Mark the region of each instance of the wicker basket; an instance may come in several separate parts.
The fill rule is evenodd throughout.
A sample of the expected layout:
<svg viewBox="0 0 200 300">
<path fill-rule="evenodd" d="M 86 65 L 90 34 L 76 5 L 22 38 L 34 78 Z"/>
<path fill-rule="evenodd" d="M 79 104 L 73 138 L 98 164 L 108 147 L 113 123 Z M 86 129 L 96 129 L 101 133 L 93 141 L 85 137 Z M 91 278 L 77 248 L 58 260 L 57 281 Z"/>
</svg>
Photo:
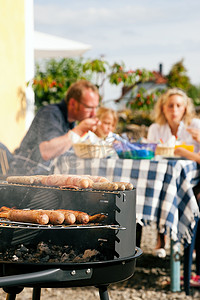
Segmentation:
<svg viewBox="0 0 200 300">
<path fill-rule="evenodd" d="M 159 155 L 168 157 L 173 156 L 174 156 L 174 149 L 176 148 L 172 147 L 167 147 L 161 146 L 157 146 L 155 151 L 155 155 Z"/>
<path fill-rule="evenodd" d="M 113 154 L 114 150 L 112 146 L 104 145 L 87 144 L 81 143 L 77 143 L 73 144 L 73 147 L 76 155 L 81 158 L 105 158 Z"/>
</svg>

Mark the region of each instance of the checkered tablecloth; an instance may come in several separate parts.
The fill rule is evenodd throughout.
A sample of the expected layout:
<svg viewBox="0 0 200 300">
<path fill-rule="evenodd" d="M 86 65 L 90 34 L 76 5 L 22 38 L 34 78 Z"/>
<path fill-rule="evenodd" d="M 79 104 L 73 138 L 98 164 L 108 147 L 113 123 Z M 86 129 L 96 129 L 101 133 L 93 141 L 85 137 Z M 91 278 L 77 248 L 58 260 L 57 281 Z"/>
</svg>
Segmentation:
<svg viewBox="0 0 200 300">
<path fill-rule="evenodd" d="M 146 224 L 151 221 L 156 222 L 159 230 L 163 232 L 170 227 L 171 237 L 174 241 L 180 241 L 185 239 L 189 244 L 191 240 L 192 230 L 194 223 L 194 217 L 199 214 L 199 209 L 193 192 L 192 187 L 197 184 L 200 178 L 200 166 L 193 161 L 185 160 L 137 160 L 112 158 L 108 159 L 81 159 L 73 155 L 61 156 L 55 159 L 54 164 L 54 169 L 53 173 L 60 174 L 77 174 L 81 175 L 86 174 L 104 176 L 111 181 L 124 181 L 131 182 L 136 188 L 137 201 L 136 210 L 137 221 Z"/>
</svg>

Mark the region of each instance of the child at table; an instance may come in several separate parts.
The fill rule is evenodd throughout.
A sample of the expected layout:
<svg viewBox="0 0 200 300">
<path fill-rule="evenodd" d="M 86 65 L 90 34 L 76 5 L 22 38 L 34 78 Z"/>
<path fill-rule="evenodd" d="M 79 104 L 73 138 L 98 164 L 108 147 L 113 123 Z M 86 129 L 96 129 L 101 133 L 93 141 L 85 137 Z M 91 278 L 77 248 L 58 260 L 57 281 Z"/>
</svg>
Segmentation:
<svg viewBox="0 0 200 300">
<path fill-rule="evenodd" d="M 104 139 L 108 137 L 108 136 L 112 136 L 112 134 L 115 130 L 117 125 L 118 119 L 117 112 L 109 108 L 103 107 L 103 106 L 99 108 L 96 114 L 96 116 L 99 120 L 99 121 L 97 125 L 96 131 L 93 132 L 99 137 Z"/>
</svg>

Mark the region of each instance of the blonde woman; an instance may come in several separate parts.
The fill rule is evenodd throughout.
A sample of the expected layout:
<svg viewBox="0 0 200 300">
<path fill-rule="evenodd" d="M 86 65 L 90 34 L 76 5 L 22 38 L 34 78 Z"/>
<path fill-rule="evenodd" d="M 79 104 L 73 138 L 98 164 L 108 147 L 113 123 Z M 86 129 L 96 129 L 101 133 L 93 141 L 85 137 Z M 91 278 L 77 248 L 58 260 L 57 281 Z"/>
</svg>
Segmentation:
<svg viewBox="0 0 200 300">
<path fill-rule="evenodd" d="M 175 136 L 179 141 L 187 144 L 194 145 L 194 151 L 196 152 L 200 151 L 200 120 L 196 116 L 194 106 L 191 99 L 181 90 L 177 88 L 173 88 L 167 90 L 158 100 L 155 106 L 154 113 L 155 118 L 155 122 L 149 128 L 147 137 L 148 141 L 157 143 L 161 138 L 165 144 L 172 136 Z M 154 250 L 154 255 L 161 257 L 165 257 L 166 255 L 165 247 L 166 241 L 166 236 L 162 234 L 158 234 L 157 238 L 157 242 L 156 246 Z M 183 151 L 177 149 L 177 151 Z"/>
<path fill-rule="evenodd" d="M 174 135 L 178 140 L 186 143 L 194 145 L 194 151 L 196 152 L 200 151 L 200 120 L 196 116 L 194 106 L 191 100 L 182 90 L 175 88 L 173 88 L 166 91 L 158 100 L 155 106 L 154 112 L 155 118 L 155 122 L 149 128 L 147 137 L 148 141 L 157 143 L 161 138 L 165 144 L 168 140 Z"/>
</svg>

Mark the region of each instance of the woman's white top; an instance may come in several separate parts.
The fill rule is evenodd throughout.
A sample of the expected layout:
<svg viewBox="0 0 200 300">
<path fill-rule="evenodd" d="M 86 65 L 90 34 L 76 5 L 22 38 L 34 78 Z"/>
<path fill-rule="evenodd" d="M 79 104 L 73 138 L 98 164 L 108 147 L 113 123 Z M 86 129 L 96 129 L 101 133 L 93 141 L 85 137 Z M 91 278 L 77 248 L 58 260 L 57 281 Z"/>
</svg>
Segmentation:
<svg viewBox="0 0 200 300">
<path fill-rule="evenodd" d="M 178 129 L 177 136 L 177 141 L 190 145 L 194 145 L 194 151 L 199 153 L 200 149 L 200 143 L 196 142 L 192 137 L 190 133 L 185 129 L 190 128 L 196 128 L 200 130 L 200 119 L 194 118 L 190 124 L 189 126 L 185 126 L 185 124 L 181 121 Z M 161 138 L 163 142 L 166 143 L 172 136 L 171 130 L 168 124 L 168 123 L 164 125 L 160 125 L 156 123 L 154 123 L 149 127 L 148 132 L 147 139 L 148 141 L 154 143 L 158 143 Z"/>
</svg>

